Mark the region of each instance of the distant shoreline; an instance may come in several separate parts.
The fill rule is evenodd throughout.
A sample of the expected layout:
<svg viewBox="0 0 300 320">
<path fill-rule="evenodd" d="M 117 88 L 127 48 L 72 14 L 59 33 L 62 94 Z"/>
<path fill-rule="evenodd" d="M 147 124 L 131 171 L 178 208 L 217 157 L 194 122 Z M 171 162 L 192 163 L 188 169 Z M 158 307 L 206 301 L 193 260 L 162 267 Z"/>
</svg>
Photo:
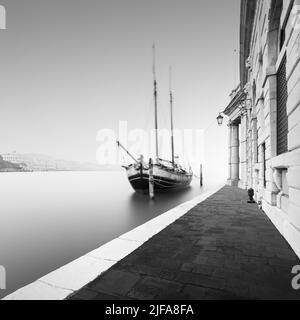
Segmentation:
<svg viewBox="0 0 300 320">
<path fill-rule="evenodd" d="M 11 153 L 9 154 L 0 154 L 0 172 L 60 172 L 65 171 L 76 172 L 80 171 L 85 172 L 121 171 L 121 165 L 113 164 L 101 164 L 57 159 L 46 155 L 38 154 L 27 154 Z"/>
<path fill-rule="evenodd" d="M 3 173 L 40 173 L 59 172 L 66 172 L 64 173 L 71 172 L 79 172 L 77 173 L 83 172 L 87 173 L 90 172 L 112 172 L 121 172 L 124 170 L 120 169 L 109 169 L 91 170 L 36 170 L 32 171 L 20 170 L 2 169 L 0 169 L 0 174 Z"/>
</svg>

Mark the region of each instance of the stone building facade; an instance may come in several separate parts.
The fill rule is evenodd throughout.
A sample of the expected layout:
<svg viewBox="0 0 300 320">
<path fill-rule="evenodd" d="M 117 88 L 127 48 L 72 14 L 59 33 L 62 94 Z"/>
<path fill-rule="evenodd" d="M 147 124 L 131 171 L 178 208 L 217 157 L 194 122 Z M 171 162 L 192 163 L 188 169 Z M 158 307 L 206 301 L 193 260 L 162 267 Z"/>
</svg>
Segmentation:
<svg viewBox="0 0 300 320">
<path fill-rule="evenodd" d="M 275 225 L 300 257 L 300 0 L 241 0 L 240 45 L 240 85 L 231 92 L 231 101 L 223 113 L 229 117 L 229 175 L 228 184 L 246 189 L 254 188 L 256 200 Z"/>
</svg>

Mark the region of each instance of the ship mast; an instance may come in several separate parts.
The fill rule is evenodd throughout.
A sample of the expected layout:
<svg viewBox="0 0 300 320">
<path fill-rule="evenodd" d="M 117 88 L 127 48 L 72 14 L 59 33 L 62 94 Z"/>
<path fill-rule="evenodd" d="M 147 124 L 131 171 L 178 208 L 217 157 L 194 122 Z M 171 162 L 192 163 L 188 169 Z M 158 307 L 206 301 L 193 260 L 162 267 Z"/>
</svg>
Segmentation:
<svg viewBox="0 0 300 320">
<path fill-rule="evenodd" d="M 158 99 L 157 88 L 156 71 L 155 48 L 155 44 L 153 44 L 153 69 L 154 87 L 154 94 L 155 112 L 155 132 L 156 150 L 156 162 L 159 163 L 159 146 L 158 127 Z"/>
<path fill-rule="evenodd" d="M 170 105 L 171 123 L 171 139 L 172 157 L 172 164 L 174 168 L 175 166 L 175 162 L 174 145 L 174 130 L 173 113 L 173 100 L 172 83 L 172 69 L 171 66 L 169 71 L 170 89 Z"/>
</svg>

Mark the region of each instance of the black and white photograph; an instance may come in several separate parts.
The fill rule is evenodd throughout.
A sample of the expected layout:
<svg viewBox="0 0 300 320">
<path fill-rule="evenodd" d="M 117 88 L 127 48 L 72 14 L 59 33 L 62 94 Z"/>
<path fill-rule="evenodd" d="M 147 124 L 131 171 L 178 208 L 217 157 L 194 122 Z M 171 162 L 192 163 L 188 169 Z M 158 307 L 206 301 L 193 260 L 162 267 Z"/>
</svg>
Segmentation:
<svg viewBox="0 0 300 320">
<path fill-rule="evenodd" d="M 109 319 L 186 318 L 199 320 L 199 301 L 217 301 L 300 300 L 300 0 L 0 0 L 0 305 L 12 300 L 23 301 L 98 301 L 100 316 Z"/>
</svg>

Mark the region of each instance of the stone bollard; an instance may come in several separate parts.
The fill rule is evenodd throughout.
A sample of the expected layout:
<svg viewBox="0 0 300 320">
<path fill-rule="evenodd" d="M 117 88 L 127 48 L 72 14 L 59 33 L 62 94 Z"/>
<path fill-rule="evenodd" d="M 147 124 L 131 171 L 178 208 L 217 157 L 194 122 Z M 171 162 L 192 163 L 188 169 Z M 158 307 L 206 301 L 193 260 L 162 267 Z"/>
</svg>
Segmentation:
<svg viewBox="0 0 300 320">
<path fill-rule="evenodd" d="M 249 198 L 248 203 L 251 204 L 255 203 L 254 198 L 254 191 L 251 187 L 248 191 L 248 194 Z"/>
<path fill-rule="evenodd" d="M 155 197 L 154 190 L 154 178 L 153 165 L 153 161 L 151 158 L 149 161 L 149 196 L 152 201 Z"/>
<path fill-rule="evenodd" d="M 203 187 L 203 166 L 201 163 L 200 168 L 200 187 Z"/>
</svg>

